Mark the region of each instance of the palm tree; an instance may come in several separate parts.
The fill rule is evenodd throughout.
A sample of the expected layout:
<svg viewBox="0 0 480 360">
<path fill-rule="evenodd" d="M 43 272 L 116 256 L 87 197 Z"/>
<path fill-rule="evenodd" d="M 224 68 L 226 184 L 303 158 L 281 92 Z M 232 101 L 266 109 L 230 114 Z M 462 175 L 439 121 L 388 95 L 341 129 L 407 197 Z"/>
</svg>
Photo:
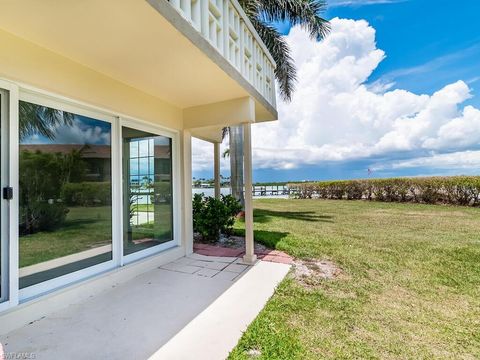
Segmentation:
<svg viewBox="0 0 480 360">
<path fill-rule="evenodd" d="M 272 24 L 276 22 L 289 22 L 292 26 L 299 25 L 306 31 L 312 40 L 319 41 L 329 33 L 330 27 L 329 22 L 319 15 L 326 9 L 326 0 L 239 0 L 239 2 L 276 62 L 275 77 L 279 87 L 280 95 L 284 101 L 290 101 L 292 97 L 296 80 L 296 69 L 285 39 Z M 231 183 L 232 195 L 243 203 L 243 128 L 240 124 L 223 130 L 223 138 L 229 133 L 229 152 L 231 172 Z"/>
<path fill-rule="evenodd" d="M 19 135 L 21 140 L 33 135 L 38 134 L 42 135 L 49 139 L 55 139 L 56 127 L 63 125 L 71 126 L 73 124 L 74 116 L 72 113 L 67 112 L 46 107 L 34 104 L 28 102 L 20 101 L 19 106 Z"/>
</svg>

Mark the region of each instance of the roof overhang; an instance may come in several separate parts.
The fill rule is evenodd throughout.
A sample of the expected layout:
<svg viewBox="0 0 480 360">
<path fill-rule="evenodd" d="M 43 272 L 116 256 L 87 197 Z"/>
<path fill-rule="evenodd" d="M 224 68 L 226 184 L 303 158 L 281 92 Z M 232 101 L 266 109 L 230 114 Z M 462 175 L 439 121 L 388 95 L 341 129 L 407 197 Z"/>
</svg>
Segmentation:
<svg viewBox="0 0 480 360">
<path fill-rule="evenodd" d="M 18 37 L 31 42 L 153 96 L 163 100 L 183 109 L 248 97 L 253 97 L 256 121 L 265 121 L 277 119 L 276 109 L 272 106 L 242 78 L 238 72 L 192 27 L 187 27 L 183 18 L 164 0 L 154 1 L 157 5 L 153 7 L 149 2 L 136 0 L 85 0 L 81 1 L 65 0 L 24 0 L 20 1 L 3 1 L 0 13 L 0 28 Z"/>
</svg>

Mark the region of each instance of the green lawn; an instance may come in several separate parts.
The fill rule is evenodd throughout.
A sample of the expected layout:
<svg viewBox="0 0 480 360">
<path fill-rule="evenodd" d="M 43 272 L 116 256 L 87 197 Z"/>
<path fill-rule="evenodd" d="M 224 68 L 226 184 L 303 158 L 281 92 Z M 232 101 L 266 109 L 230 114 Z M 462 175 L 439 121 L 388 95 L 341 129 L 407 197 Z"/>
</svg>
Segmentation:
<svg viewBox="0 0 480 360">
<path fill-rule="evenodd" d="M 58 229 L 48 232 L 44 231 L 29 235 L 19 237 L 20 257 L 20 267 L 28 266 L 75 253 L 111 243 L 111 207 L 70 207 L 65 223 Z"/>
<path fill-rule="evenodd" d="M 359 201 L 262 199 L 255 201 L 255 239 L 301 259 L 329 259 L 341 267 L 343 275 L 336 279 L 319 281 L 315 286 L 305 287 L 291 276 L 283 281 L 265 308 L 250 326 L 230 356 L 231 360 L 251 358 L 252 350 L 257 350 L 257 359 L 360 359 L 392 359 L 397 358 L 420 359 L 472 359 L 480 357 L 480 209 L 410 204 L 379 203 Z M 236 223 L 237 229 L 242 229 L 243 223 Z"/>
<path fill-rule="evenodd" d="M 111 207 L 70 207 L 65 223 L 60 227 L 53 231 L 44 231 L 19 237 L 20 257 L 20 268 L 69 255 L 104 245 L 111 244 L 112 234 L 111 211 Z M 157 236 L 160 240 L 171 236 L 170 232 L 171 214 L 169 204 L 164 205 L 156 205 L 159 211 L 163 213 L 156 227 L 152 224 L 144 224 L 133 227 L 133 239 L 140 239 Z M 143 244 L 136 247 L 142 249 Z M 139 212 L 144 208 L 138 208 Z M 126 242 L 127 247 L 131 245 Z"/>
</svg>

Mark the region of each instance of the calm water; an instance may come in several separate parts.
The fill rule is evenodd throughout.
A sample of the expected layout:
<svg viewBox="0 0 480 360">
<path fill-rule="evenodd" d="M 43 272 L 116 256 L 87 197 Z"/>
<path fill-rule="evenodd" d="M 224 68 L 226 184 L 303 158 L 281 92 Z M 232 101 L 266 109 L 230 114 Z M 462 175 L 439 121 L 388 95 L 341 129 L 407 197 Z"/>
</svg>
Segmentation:
<svg viewBox="0 0 480 360">
<path fill-rule="evenodd" d="M 193 194 L 202 193 L 206 196 L 210 196 L 213 197 L 214 195 L 214 188 L 193 188 L 192 191 Z M 270 198 L 288 198 L 288 195 L 275 195 L 261 196 L 257 195 L 253 197 Z M 230 188 L 224 187 L 226 188 L 221 188 L 221 194 L 226 195 L 230 194 Z M 276 191 L 276 186 L 265 186 L 267 187 L 263 187 L 267 192 L 275 189 Z M 257 187 L 257 191 L 259 188 L 261 187 Z"/>
<path fill-rule="evenodd" d="M 202 193 L 206 196 L 214 197 L 214 188 L 193 188 L 192 191 L 193 194 Z M 230 194 L 230 188 L 221 188 L 221 194 L 226 195 Z"/>
</svg>

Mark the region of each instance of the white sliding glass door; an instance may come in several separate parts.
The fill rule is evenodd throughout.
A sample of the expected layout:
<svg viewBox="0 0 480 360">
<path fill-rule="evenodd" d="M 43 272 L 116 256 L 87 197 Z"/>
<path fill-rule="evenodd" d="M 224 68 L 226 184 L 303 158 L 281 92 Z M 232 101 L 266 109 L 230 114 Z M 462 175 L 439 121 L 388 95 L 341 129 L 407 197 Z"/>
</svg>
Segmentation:
<svg viewBox="0 0 480 360">
<path fill-rule="evenodd" d="M 128 120 L 111 112 L 0 79 L 0 312 L 46 293 L 77 282 L 180 244 L 179 206 L 177 206 L 180 174 L 178 159 L 177 134 L 137 120 Z"/>
<path fill-rule="evenodd" d="M 4 198 L 3 194 L 1 194 L 0 217 L 1 217 L 0 242 L 0 303 L 3 303 L 8 300 L 9 280 L 9 236 L 8 229 L 9 223 L 8 202 L 9 200 Z M 1 184 L 2 188 L 9 189 L 8 178 L 8 144 L 5 143 L 8 141 L 8 130 L 9 110 L 8 93 L 6 90 L 0 89 L 0 130 L 1 134 L 0 139 L 0 158 Z M 11 190 L 5 190 L 6 192 Z"/>
<path fill-rule="evenodd" d="M 56 287 L 61 286 L 82 278 L 95 271 L 113 265 L 112 237 L 112 124 L 102 115 L 92 114 L 55 102 L 28 100 L 19 100 L 19 225 L 19 287 L 23 294 L 22 298 L 27 298 Z"/>
<path fill-rule="evenodd" d="M 173 142 L 171 137 L 131 127 L 123 126 L 122 131 L 123 161 L 122 165 L 123 171 L 123 255 L 132 259 L 161 249 L 172 244 L 174 237 L 173 205 L 174 207 L 172 162 L 173 156 Z"/>
</svg>

